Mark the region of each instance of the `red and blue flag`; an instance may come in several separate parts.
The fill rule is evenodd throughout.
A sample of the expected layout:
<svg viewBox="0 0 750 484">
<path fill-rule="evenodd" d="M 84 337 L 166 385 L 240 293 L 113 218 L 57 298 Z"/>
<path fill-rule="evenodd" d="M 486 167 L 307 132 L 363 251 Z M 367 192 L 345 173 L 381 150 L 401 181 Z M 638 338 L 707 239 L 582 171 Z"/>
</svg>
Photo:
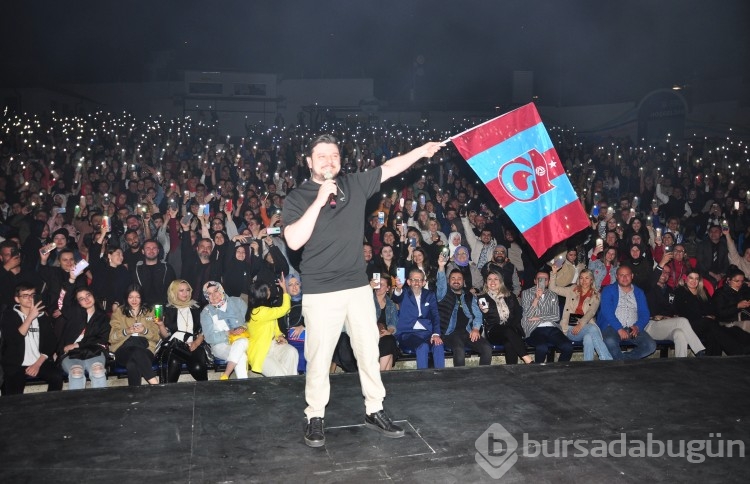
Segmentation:
<svg viewBox="0 0 750 484">
<path fill-rule="evenodd" d="M 453 143 L 524 236 L 539 257 L 555 244 L 588 227 L 589 220 L 574 190 L 534 104 L 530 103 L 506 114 L 486 122 L 451 138 Z"/>
</svg>

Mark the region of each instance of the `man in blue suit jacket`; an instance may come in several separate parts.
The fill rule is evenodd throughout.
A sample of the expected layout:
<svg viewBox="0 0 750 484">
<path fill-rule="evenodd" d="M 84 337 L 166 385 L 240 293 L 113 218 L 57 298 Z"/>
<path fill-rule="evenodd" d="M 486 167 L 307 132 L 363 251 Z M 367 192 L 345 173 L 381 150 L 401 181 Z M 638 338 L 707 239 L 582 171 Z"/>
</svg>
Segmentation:
<svg viewBox="0 0 750 484">
<path fill-rule="evenodd" d="M 621 265 L 616 272 L 617 283 L 606 286 L 601 292 L 601 301 L 597 323 L 601 329 L 604 342 L 615 360 L 633 360 L 647 357 L 655 351 L 656 343 L 645 331 L 645 327 L 649 322 L 650 315 L 645 294 L 641 289 L 632 284 L 633 276 L 632 269 L 627 265 Z M 627 341 L 636 347 L 629 352 L 622 352 L 620 344 Z"/>
<path fill-rule="evenodd" d="M 393 301 L 401 305 L 397 326 L 396 337 L 401 348 L 415 350 L 417 359 L 417 369 L 428 369 L 428 354 L 432 351 L 435 368 L 445 368 L 444 348 L 440 333 L 440 322 L 437 299 L 435 293 L 423 288 L 425 281 L 425 275 L 420 269 L 412 269 L 409 273 L 407 281 L 397 280 L 397 287 L 392 297 Z M 406 281 L 407 286 L 403 287 Z"/>
</svg>

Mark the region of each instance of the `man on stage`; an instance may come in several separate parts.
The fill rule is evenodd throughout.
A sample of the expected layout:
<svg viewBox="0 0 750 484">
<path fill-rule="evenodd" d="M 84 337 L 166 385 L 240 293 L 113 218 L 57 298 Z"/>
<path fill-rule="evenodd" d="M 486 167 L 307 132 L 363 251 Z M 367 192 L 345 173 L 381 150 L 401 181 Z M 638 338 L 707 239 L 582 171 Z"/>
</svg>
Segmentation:
<svg viewBox="0 0 750 484">
<path fill-rule="evenodd" d="M 365 425 L 393 438 L 403 437 L 404 433 L 383 410 L 384 389 L 380 376 L 378 343 L 379 339 L 372 293 L 365 269 L 362 247 L 364 232 L 364 213 L 367 199 L 378 191 L 381 183 L 401 173 L 423 157 L 432 157 L 441 147 L 440 143 L 430 142 L 371 170 L 339 176 L 341 164 L 338 142 L 332 135 L 321 135 L 310 142 L 307 159 L 312 178 L 288 194 L 284 204 L 285 240 L 293 251 L 304 247 L 300 268 L 305 287 L 302 308 L 306 326 L 305 354 L 307 365 L 305 398 L 307 402 L 306 414 L 305 443 L 312 448 L 325 445 L 323 419 L 330 392 L 329 371 L 332 355 L 344 324 L 358 362 L 360 380 L 366 408 Z"/>
</svg>

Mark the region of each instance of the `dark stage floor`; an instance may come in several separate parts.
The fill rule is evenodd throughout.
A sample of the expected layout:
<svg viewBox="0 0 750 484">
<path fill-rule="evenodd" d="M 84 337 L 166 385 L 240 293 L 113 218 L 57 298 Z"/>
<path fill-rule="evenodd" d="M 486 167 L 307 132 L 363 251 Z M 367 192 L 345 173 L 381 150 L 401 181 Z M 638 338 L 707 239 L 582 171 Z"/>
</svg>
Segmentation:
<svg viewBox="0 0 750 484">
<path fill-rule="evenodd" d="M 294 377 L 223 382 L 183 383 L 160 387 L 118 388 L 0 398 L 0 483 L 45 482 L 137 482 L 141 483 L 194 482 L 373 482 L 377 481 L 438 482 L 747 482 L 748 459 L 737 457 L 739 444 L 731 444 L 735 457 L 706 457 L 703 463 L 690 463 L 688 457 L 572 457 L 581 448 L 567 447 L 568 457 L 531 457 L 538 448 L 530 442 L 548 440 L 548 452 L 555 451 L 554 439 L 585 439 L 588 443 L 577 442 L 586 452 L 605 451 L 592 440 L 623 441 L 605 452 L 638 454 L 637 441 L 672 441 L 672 452 L 680 452 L 679 439 L 710 441 L 709 454 L 728 453 L 731 439 L 750 446 L 750 358 L 652 359 L 627 364 L 607 362 L 392 372 L 383 375 L 388 392 L 386 408 L 408 431 L 403 439 L 390 440 L 362 426 L 363 406 L 356 374 L 332 376 L 332 397 L 326 421 L 327 447 L 310 450 L 302 441 L 304 377 Z M 691 461 L 707 454 L 694 444 Z M 658 453 L 659 447 L 652 442 L 643 452 Z"/>
</svg>

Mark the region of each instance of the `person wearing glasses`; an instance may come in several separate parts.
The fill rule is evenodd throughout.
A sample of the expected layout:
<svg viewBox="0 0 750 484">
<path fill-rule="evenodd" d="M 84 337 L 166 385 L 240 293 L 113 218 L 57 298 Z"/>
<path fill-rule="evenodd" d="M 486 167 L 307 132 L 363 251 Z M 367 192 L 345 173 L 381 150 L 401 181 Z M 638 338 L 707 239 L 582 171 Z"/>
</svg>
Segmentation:
<svg viewBox="0 0 750 484">
<path fill-rule="evenodd" d="M 441 336 L 440 321 L 436 294 L 432 291 L 423 288 L 425 281 L 425 274 L 420 269 L 413 269 L 409 272 L 406 286 L 400 279 L 396 278 L 396 288 L 392 296 L 393 301 L 400 306 L 399 316 L 396 333 L 397 340 L 401 348 L 416 351 L 417 369 L 428 369 L 428 356 L 431 351 L 435 368 L 445 368 L 444 346 Z M 439 270 L 438 278 L 445 278 L 445 273 Z M 447 288 L 445 283 L 438 283 L 438 287 Z M 440 300 L 445 295 L 440 293 Z"/>
<path fill-rule="evenodd" d="M 24 394 L 27 377 L 38 378 L 47 382 L 49 391 L 60 391 L 63 386 L 63 375 L 52 359 L 56 350 L 57 342 L 51 320 L 45 313 L 43 302 L 35 302 L 36 290 L 32 284 L 21 282 L 15 287 L 15 297 L 16 305 L 6 310 L 2 317 L 2 347 L 0 353 L 4 379 L 2 386 L 2 396 Z"/>
<path fill-rule="evenodd" d="M 667 265 L 671 268 L 670 275 L 666 283 L 673 291 L 678 285 L 683 284 L 687 278 L 687 274 L 694 269 L 688 259 L 685 246 L 679 243 L 674 246 L 674 250 L 671 252 L 665 252 L 665 253 L 659 265 L 664 268 L 665 264 L 665 258 Z"/>
<path fill-rule="evenodd" d="M 481 273 L 485 279 L 490 272 L 495 272 L 502 275 L 504 287 L 511 290 L 514 295 L 519 296 L 521 291 L 521 285 L 517 270 L 514 265 L 510 261 L 507 255 L 507 250 L 505 246 L 499 245 L 494 247 L 491 260 L 481 268 Z M 574 252 L 575 256 L 578 254 Z"/>
<path fill-rule="evenodd" d="M 92 388 L 107 388 L 106 361 L 106 355 L 110 328 L 109 319 L 104 311 L 98 306 L 91 290 L 87 287 L 78 287 L 77 289 L 66 294 L 62 312 L 66 322 L 63 331 L 58 348 L 59 362 L 62 369 L 67 373 L 69 380 L 69 390 L 84 389 L 86 384 L 86 374 L 88 374 Z"/>
</svg>

